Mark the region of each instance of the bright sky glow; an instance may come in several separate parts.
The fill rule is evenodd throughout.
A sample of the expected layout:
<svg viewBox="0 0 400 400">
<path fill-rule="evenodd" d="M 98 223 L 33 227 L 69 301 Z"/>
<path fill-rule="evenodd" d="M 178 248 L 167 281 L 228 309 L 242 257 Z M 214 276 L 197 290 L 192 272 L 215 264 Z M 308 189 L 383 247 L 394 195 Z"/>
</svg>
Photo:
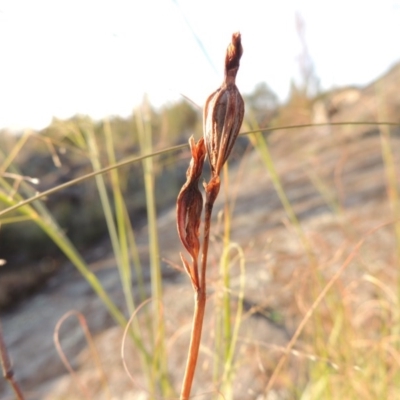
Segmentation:
<svg viewBox="0 0 400 400">
<path fill-rule="evenodd" d="M 243 93 L 250 93 L 258 82 L 265 81 L 283 100 L 287 95 L 291 80 L 299 71 L 298 56 L 302 50 L 295 26 L 295 12 L 299 12 L 305 23 L 307 46 L 323 89 L 350 84 L 365 85 L 385 72 L 400 58 L 400 0 L 339 0 L 333 1 L 309 0 L 92 0 L 0 0 L 0 128 L 7 127 L 17 129 L 28 127 L 39 129 L 49 124 L 52 117 L 67 118 L 77 113 L 89 114 L 95 119 L 114 114 L 128 116 L 147 92 L 151 103 L 157 105 L 178 99 L 181 93 L 202 106 L 207 96 L 221 84 L 224 54 L 232 33 L 239 30 L 242 34 L 244 53 L 237 81 L 238 86 Z M 206 57 L 192 32 L 196 34 L 206 52 Z"/>
</svg>

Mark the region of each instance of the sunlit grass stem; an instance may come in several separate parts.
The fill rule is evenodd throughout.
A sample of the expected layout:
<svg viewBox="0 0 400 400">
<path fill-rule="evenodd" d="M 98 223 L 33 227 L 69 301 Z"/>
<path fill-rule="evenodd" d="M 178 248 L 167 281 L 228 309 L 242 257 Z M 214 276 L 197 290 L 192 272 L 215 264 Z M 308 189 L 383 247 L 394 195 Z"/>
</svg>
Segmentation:
<svg viewBox="0 0 400 400">
<path fill-rule="evenodd" d="M 155 176 L 153 162 L 152 158 L 146 158 L 142 160 L 146 198 L 146 206 L 149 234 L 149 249 L 150 263 L 151 285 L 151 293 L 153 300 L 152 323 L 153 327 L 152 336 L 152 342 L 154 343 L 153 354 L 153 369 L 154 379 L 153 395 L 155 395 L 156 386 L 160 385 L 163 395 L 167 396 L 173 393 L 171 385 L 169 381 L 167 369 L 167 361 L 165 341 L 165 324 L 162 309 L 159 305 L 163 297 L 163 292 L 159 245 L 157 223 L 156 203 L 155 196 Z M 151 115 L 150 107 L 145 99 L 141 111 L 136 114 L 136 121 L 141 152 L 147 154 L 152 152 L 152 138 Z"/>
<path fill-rule="evenodd" d="M 120 262 L 120 267 L 121 281 L 129 313 L 132 314 L 135 309 L 132 287 L 132 279 L 128 241 L 128 235 L 127 230 L 132 226 L 127 221 L 129 217 L 126 212 L 126 207 L 122 192 L 120 176 L 116 169 L 110 171 L 111 184 L 114 200 L 115 216 L 117 225 L 119 244 L 118 251 Z M 108 120 L 105 120 L 104 125 L 104 131 L 107 153 L 110 166 L 116 163 L 115 151 L 113 137 L 110 124 Z"/>
<path fill-rule="evenodd" d="M 120 215 L 122 206 L 120 196 L 115 192 L 120 192 L 115 186 L 116 177 L 115 170 L 110 171 L 112 175 L 114 197 L 117 201 L 115 203 L 115 208 L 118 221 L 118 230 L 115 223 L 113 209 L 107 191 L 106 183 L 103 175 L 96 175 L 95 178 L 103 210 L 114 254 L 119 272 L 127 306 L 130 314 L 134 311 L 133 296 L 132 298 L 130 273 L 126 273 L 129 268 L 129 259 L 127 255 L 126 237 L 124 228 L 121 225 Z M 89 128 L 85 132 L 88 144 L 90 159 L 95 172 L 101 169 L 100 155 L 93 130 Z M 112 145 L 106 140 L 108 146 Z"/>
</svg>

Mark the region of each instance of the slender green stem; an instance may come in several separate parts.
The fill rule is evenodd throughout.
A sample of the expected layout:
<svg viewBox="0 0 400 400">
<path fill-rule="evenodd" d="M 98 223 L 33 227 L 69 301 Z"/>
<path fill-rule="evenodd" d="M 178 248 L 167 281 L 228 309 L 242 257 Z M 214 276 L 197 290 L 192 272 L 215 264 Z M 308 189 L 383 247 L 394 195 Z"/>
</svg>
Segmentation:
<svg viewBox="0 0 400 400">
<path fill-rule="evenodd" d="M 157 220 L 154 165 L 152 158 L 143 158 L 142 162 L 144 177 L 144 184 L 146 196 L 146 206 L 149 234 L 149 245 L 151 288 L 151 294 L 154 299 L 152 313 L 152 330 L 150 334 L 154 344 L 153 353 L 153 383 L 151 389 L 155 395 L 158 384 L 164 396 L 169 396 L 173 391 L 168 378 L 168 367 L 166 362 L 165 327 L 165 322 L 162 310 L 159 306 L 159 302 L 162 301 L 163 293 L 162 277 L 160 259 L 159 243 L 157 225 Z M 140 113 L 137 114 L 136 120 L 141 151 L 146 154 L 152 152 L 152 135 L 151 114 L 149 104 L 145 102 Z"/>
<path fill-rule="evenodd" d="M 223 294 L 222 292 L 223 300 L 223 326 L 224 338 L 224 352 L 223 356 L 225 360 L 228 355 L 230 346 L 232 333 L 231 328 L 231 304 L 230 284 L 229 265 L 230 263 L 229 252 L 224 252 L 226 256 L 221 258 L 221 273 L 223 284 Z M 223 168 L 224 178 L 225 199 L 224 214 L 224 250 L 229 247 L 230 237 L 230 224 L 231 220 L 230 209 L 228 201 L 229 196 L 228 192 L 229 182 L 228 166 L 226 163 Z"/>
<path fill-rule="evenodd" d="M 100 174 L 103 174 L 113 169 L 122 167 L 129 164 L 143 160 L 143 159 L 179 150 L 187 147 L 187 144 L 182 144 L 174 146 L 142 156 L 138 156 L 130 157 L 112 165 L 77 178 L 35 195 L 16 204 L 0 211 L 0 216 L 5 215 L 23 206 L 41 198 L 47 197 L 52 194 L 66 188 L 82 182 Z M 331 126 L 358 125 L 391 126 L 398 127 L 400 124 L 393 122 L 375 122 L 371 121 L 365 122 L 350 122 L 325 123 L 317 124 L 308 124 L 288 126 L 259 128 L 259 129 L 248 131 L 240 133 L 240 137 L 252 133 L 263 132 L 269 132 L 281 130 L 311 127 Z"/>
<path fill-rule="evenodd" d="M 114 251 L 118 256 L 118 266 L 122 285 L 126 303 L 130 314 L 134 313 L 135 307 L 133 298 L 130 260 L 129 259 L 129 253 L 127 229 L 127 225 L 125 221 L 126 216 L 125 207 L 121 186 L 120 178 L 117 170 L 113 169 L 110 173 L 111 186 L 114 197 L 114 206 L 115 216 L 118 232 L 117 240 L 118 246 Z M 113 136 L 111 129 L 110 122 L 105 119 L 104 126 L 104 133 L 106 140 L 106 146 L 110 164 L 115 164 L 116 160 Z"/>
<path fill-rule="evenodd" d="M 132 163 L 144 160 L 144 159 L 167 153 L 171 151 L 183 149 L 183 148 L 187 147 L 187 144 L 182 144 L 165 149 L 140 156 L 130 157 L 115 164 L 98 170 L 87 174 L 83 176 L 73 179 L 67 182 L 37 194 L 24 200 L 22 200 L 14 205 L 0 211 L 0 216 L 5 215 L 21 207 L 31 203 L 42 198 L 45 198 L 59 191 L 94 177 L 98 175 L 103 174 L 112 170 L 118 168 L 128 165 Z"/>
</svg>

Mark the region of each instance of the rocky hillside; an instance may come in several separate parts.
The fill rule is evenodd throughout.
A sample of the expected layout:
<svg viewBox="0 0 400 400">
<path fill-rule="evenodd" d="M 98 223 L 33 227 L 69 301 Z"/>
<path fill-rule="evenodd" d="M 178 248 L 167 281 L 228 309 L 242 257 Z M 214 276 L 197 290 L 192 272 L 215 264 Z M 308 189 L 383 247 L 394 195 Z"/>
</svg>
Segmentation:
<svg viewBox="0 0 400 400">
<path fill-rule="evenodd" d="M 379 322 L 372 309 L 363 308 L 376 297 L 377 287 L 369 283 L 374 280 L 393 291 L 398 277 L 398 254 L 400 243 L 395 233 L 396 221 L 400 216 L 397 194 L 400 186 L 400 64 L 386 74 L 365 88 L 348 88 L 331 92 L 312 101 L 309 115 L 313 123 L 331 123 L 323 126 L 278 130 L 266 134 L 269 151 L 283 190 L 300 224 L 296 227 L 278 195 L 275 181 L 265 164 L 265 154 L 256 149 L 249 150 L 230 169 L 228 195 L 232 213 L 231 240 L 242 248 L 246 264 L 245 311 L 238 344 L 240 358 L 235 383 L 235 399 L 264 399 L 263 390 L 282 352 L 319 292 L 315 270 L 325 283 L 343 269 L 337 287 L 349 308 L 359 310 L 352 322 L 357 331 L 369 331 Z M 1 315 L 6 342 L 12 358 L 15 372 L 29 399 L 80 399 L 82 395 L 57 356 L 52 337 L 55 325 L 64 313 L 70 310 L 78 310 L 84 314 L 95 339 L 113 398 L 124 399 L 147 399 L 133 348 L 128 349 L 130 368 L 138 384 L 133 386 L 122 367 L 120 352 L 122 331 L 116 327 L 102 304 L 79 274 L 64 263 L 57 274 L 52 277 L 42 291 L 11 311 Z M 158 221 L 160 249 L 165 285 L 163 304 L 165 311 L 172 380 L 178 389 L 182 377 L 193 304 L 192 289 L 187 277 L 172 268 L 170 264 L 178 264 L 180 247 L 175 228 L 175 211 L 172 207 L 160 213 Z M 62 342 L 80 377 L 94 399 L 107 398 L 100 378 L 86 347 L 83 334 L 75 319 L 62 326 Z M 212 346 L 214 317 L 213 312 L 219 293 L 218 267 L 222 249 L 222 230 L 221 217 L 224 207 L 224 196 L 222 192 L 215 211 L 209 270 L 209 302 L 206 315 L 204 347 Z M 109 243 L 103 240 L 86 251 L 93 270 L 117 304 L 123 307 L 123 295 Z M 283 376 L 274 386 L 275 399 L 289 398 L 288 381 L 302 384 L 305 378 L 299 371 L 311 358 L 312 349 L 307 334 L 312 335 L 312 326 L 306 325 Z M 194 392 L 201 393 L 212 391 L 209 355 L 204 350 Z M 145 223 L 136 233 L 143 265 L 148 265 L 148 232 Z M 235 262 L 232 266 L 232 286 L 237 289 L 239 283 L 239 269 Z M 327 328 L 334 323 L 327 307 L 320 314 Z M 0 396 L 5 399 L 12 399 L 8 386 L 0 380 Z M 365 242 L 348 264 L 346 260 L 362 238 Z M 380 121 L 391 121 L 393 125 L 372 124 Z M 372 234 L 366 233 L 382 224 L 386 224 Z M 176 338 L 176 326 L 183 329 Z M 335 125 L 344 121 L 358 124 Z M 135 290 L 138 282 L 132 281 Z"/>
</svg>

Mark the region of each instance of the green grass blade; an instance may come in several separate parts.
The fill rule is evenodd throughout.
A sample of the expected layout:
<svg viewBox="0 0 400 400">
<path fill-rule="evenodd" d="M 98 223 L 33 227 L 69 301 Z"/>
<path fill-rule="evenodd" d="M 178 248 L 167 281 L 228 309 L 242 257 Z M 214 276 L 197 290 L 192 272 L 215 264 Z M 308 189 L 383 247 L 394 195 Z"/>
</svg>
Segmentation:
<svg viewBox="0 0 400 400">
<path fill-rule="evenodd" d="M 162 287 L 162 279 L 158 239 L 157 218 L 155 196 L 155 176 L 153 162 L 152 158 L 145 158 L 142 162 L 144 177 L 149 236 L 149 246 L 151 285 L 151 290 L 153 301 L 153 309 L 152 313 L 153 317 L 153 343 L 155 344 L 153 361 L 154 373 L 156 378 L 155 382 L 159 384 L 163 395 L 166 396 L 173 394 L 168 378 L 167 367 L 167 362 L 165 342 L 165 332 L 164 319 L 159 303 L 162 299 L 163 294 Z M 152 153 L 152 136 L 151 117 L 149 105 L 145 103 L 141 112 L 136 113 L 136 120 L 140 147 L 143 154 Z"/>
<path fill-rule="evenodd" d="M 129 313 L 132 314 L 135 309 L 132 288 L 132 280 L 128 246 L 127 225 L 125 220 L 127 216 L 125 212 L 125 205 L 121 189 L 121 185 L 119 175 L 117 169 L 110 170 L 111 185 L 114 198 L 115 210 L 118 232 L 118 241 L 119 245 L 118 250 L 119 262 L 120 260 L 119 268 L 123 290 Z M 108 120 L 104 121 L 104 132 L 106 140 L 106 147 L 110 165 L 116 164 L 116 160 L 112 134 L 110 124 Z"/>
</svg>

